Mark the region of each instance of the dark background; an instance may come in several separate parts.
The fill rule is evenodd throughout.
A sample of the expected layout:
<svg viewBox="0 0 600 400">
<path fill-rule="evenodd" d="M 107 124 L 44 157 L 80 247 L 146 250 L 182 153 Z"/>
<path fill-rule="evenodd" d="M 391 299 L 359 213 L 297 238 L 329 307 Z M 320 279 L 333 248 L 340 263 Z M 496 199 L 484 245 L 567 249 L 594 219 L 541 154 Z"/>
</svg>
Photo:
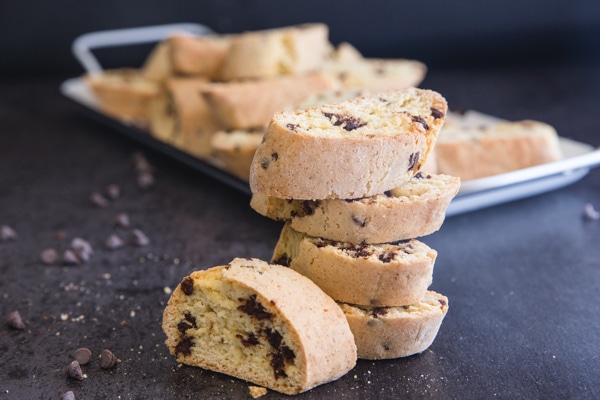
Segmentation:
<svg viewBox="0 0 600 400">
<path fill-rule="evenodd" d="M 421 1 L 366 1 L 362 0 L 326 1 L 205 0 L 168 2 L 153 0 L 136 0 L 130 1 L 108 0 L 91 2 L 78 0 L 48 1 L 15 1 L 1 0 L 0 5 L 0 74 L 5 77 L 35 75 L 51 75 L 70 76 L 83 71 L 70 52 L 71 43 L 79 35 L 92 31 L 181 22 L 200 22 L 221 33 L 228 33 L 269 28 L 305 22 L 323 22 L 329 25 L 331 42 L 349 41 L 369 57 L 402 57 L 422 60 L 431 68 L 456 68 L 541 63 L 598 63 L 600 56 L 600 2 L 596 0 L 525 0 L 486 1 L 476 0 L 446 1 L 425 0 Z M 105 67 L 120 66 L 133 60 L 142 60 L 148 49 L 143 47 L 98 55 Z"/>
</svg>

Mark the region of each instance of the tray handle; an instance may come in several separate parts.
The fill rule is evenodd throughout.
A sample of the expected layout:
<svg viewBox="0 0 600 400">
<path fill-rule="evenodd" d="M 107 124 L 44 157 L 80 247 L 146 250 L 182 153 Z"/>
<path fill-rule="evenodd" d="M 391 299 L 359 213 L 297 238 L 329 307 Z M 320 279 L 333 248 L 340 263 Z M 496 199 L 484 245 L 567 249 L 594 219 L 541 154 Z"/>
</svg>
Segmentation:
<svg viewBox="0 0 600 400">
<path fill-rule="evenodd" d="M 76 38 L 72 45 L 72 52 L 79 62 L 88 73 L 98 73 L 104 71 L 98 60 L 94 55 L 91 50 L 97 48 L 121 46 L 148 43 L 162 40 L 175 33 L 186 33 L 198 35 L 205 35 L 214 33 L 211 29 L 204 25 L 195 23 L 177 23 L 171 24 L 110 30 L 91 32 L 82 35 Z"/>
</svg>

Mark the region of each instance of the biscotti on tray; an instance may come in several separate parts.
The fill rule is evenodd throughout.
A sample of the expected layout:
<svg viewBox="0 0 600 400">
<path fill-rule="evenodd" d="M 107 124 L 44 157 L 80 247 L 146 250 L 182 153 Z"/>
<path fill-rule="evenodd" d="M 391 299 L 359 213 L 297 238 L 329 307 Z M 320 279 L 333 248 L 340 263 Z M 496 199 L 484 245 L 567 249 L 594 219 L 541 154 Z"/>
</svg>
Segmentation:
<svg viewBox="0 0 600 400">
<path fill-rule="evenodd" d="M 290 112 L 276 113 L 269 124 L 263 142 L 256 152 L 250 171 L 250 185 L 252 192 L 274 197 L 312 200 L 334 198 L 349 199 L 366 197 L 385 192 L 409 181 L 425 161 L 434 145 L 448 107 L 445 99 L 438 93 L 422 89 L 410 88 L 368 96 L 360 97 L 339 103 Z"/>
<path fill-rule="evenodd" d="M 163 316 L 163 329 L 167 336 L 166 343 L 171 353 L 182 363 L 231 375 L 286 394 L 296 394 L 341 377 L 355 366 L 357 356 L 355 343 L 347 321 L 339 306 L 314 283 L 291 269 L 257 260 L 236 258 L 228 264 L 193 273 L 184 278 L 172 294 Z"/>
</svg>

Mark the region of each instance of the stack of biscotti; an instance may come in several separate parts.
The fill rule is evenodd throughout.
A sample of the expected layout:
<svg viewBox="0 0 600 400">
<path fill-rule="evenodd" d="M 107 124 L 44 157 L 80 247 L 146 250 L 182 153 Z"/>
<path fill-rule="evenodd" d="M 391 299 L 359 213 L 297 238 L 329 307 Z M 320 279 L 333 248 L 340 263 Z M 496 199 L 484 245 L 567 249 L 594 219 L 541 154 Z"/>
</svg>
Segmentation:
<svg viewBox="0 0 600 400">
<path fill-rule="evenodd" d="M 422 352 L 432 344 L 448 308 L 448 298 L 428 289 L 432 282 L 433 268 L 437 252 L 415 238 L 436 232 L 443 222 L 446 208 L 459 189 L 460 179 L 444 175 L 430 175 L 420 171 L 435 143 L 447 111 L 446 100 L 434 91 L 411 88 L 366 96 L 292 112 L 281 112 L 274 115 L 253 160 L 250 171 L 251 207 L 261 214 L 285 222 L 271 262 L 287 266 L 308 277 L 337 302 L 344 312 L 354 336 L 359 358 L 372 359 L 398 358 Z"/>
</svg>

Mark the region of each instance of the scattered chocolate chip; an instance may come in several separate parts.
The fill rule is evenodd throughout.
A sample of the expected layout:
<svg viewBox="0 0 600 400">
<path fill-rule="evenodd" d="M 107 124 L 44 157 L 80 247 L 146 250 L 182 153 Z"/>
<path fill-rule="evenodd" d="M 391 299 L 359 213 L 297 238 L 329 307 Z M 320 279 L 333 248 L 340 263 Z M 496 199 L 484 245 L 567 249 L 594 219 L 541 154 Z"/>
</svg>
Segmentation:
<svg viewBox="0 0 600 400">
<path fill-rule="evenodd" d="M 600 212 L 597 211 L 591 203 L 588 203 L 584 205 L 583 211 L 583 215 L 584 219 L 589 220 L 599 220 L 600 218 Z"/>
<path fill-rule="evenodd" d="M 92 351 L 87 348 L 78 348 L 74 353 L 74 359 L 81 365 L 85 365 L 89 363 L 91 359 L 92 355 Z"/>
<path fill-rule="evenodd" d="M 444 117 L 444 113 L 441 111 L 435 108 L 431 107 L 431 115 L 436 119 L 442 118 Z"/>
<path fill-rule="evenodd" d="M 62 263 L 65 265 L 77 265 L 81 264 L 81 262 L 77 255 L 73 250 L 69 249 L 68 249 L 63 252 L 62 259 Z"/>
<path fill-rule="evenodd" d="M 25 325 L 19 312 L 17 311 L 13 311 L 9 313 L 7 317 L 6 322 L 8 326 L 14 329 L 20 330 L 24 330 L 25 329 Z"/>
<path fill-rule="evenodd" d="M 0 227 L 0 241 L 12 241 L 16 240 L 18 236 L 14 229 L 7 225 L 4 225 Z"/>
<path fill-rule="evenodd" d="M 103 195 L 98 192 L 93 192 L 90 197 L 90 201 L 96 206 L 101 208 L 105 208 L 109 206 L 111 204 L 110 203 Z"/>
<path fill-rule="evenodd" d="M 188 295 L 188 296 L 192 294 L 194 290 L 194 282 L 192 278 L 188 276 L 182 280 L 182 281 L 180 285 L 181 289 L 182 290 L 184 294 Z"/>
<path fill-rule="evenodd" d="M 115 234 L 111 234 L 106 240 L 105 244 L 107 249 L 113 250 L 116 249 L 123 247 L 125 243 L 119 236 Z"/>
<path fill-rule="evenodd" d="M 150 240 L 149 239 L 142 231 L 138 229 L 134 229 L 132 232 L 133 239 L 132 240 L 134 245 L 142 247 L 142 246 L 146 246 L 150 244 Z"/>
<path fill-rule="evenodd" d="M 119 186 L 115 184 L 111 184 L 106 187 L 106 194 L 110 200 L 115 200 L 119 198 L 121 193 L 120 186 Z"/>
<path fill-rule="evenodd" d="M 417 116 L 413 116 L 412 119 L 413 122 L 420 123 L 426 131 L 430 129 L 426 121 L 421 117 Z"/>
<path fill-rule="evenodd" d="M 137 183 L 139 188 L 144 189 L 149 189 L 155 185 L 155 180 L 154 176 L 150 173 L 146 172 L 142 172 L 137 175 Z"/>
<path fill-rule="evenodd" d="M 89 242 L 79 237 L 75 237 L 71 242 L 71 248 L 82 262 L 86 262 L 90 260 L 91 256 L 94 252 L 92 247 Z"/>
<path fill-rule="evenodd" d="M 40 259 L 42 263 L 48 265 L 52 265 L 57 263 L 59 259 L 59 255 L 57 251 L 53 248 L 47 248 L 42 250 L 40 257 Z"/>
<path fill-rule="evenodd" d="M 154 173 L 154 168 L 148 161 L 144 154 L 138 151 L 134 153 L 132 157 L 134 165 L 135 170 L 140 173 L 144 172 L 152 174 Z"/>
<path fill-rule="evenodd" d="M 101 352 L 100 357 L 100 367 L 103 369 L 109 369 L 114 367 L 118 362 L 119 361 L 112 351 L 106 349 Z"/>
<path fill-rule="evenodd" d="M 128 214 L 124 213 L 118 213 L 115 218 L 115 225 L 121 227 L 126 228 L 130 226 L 130 222 Z"/>
<path fill-rule="evenodd" d="M 73 391 L 67 391 L 60 396 L 59 400 L 76 400 L 75 396 Z"/>
<path fill-rule="evenodd" d="M 83 375 L 82 370 L 78 361 L 74 359 L 66 368 L 66 373 L 69 378 L 71 378 L 79 380 L 83 380 Z"/>
</svg>

